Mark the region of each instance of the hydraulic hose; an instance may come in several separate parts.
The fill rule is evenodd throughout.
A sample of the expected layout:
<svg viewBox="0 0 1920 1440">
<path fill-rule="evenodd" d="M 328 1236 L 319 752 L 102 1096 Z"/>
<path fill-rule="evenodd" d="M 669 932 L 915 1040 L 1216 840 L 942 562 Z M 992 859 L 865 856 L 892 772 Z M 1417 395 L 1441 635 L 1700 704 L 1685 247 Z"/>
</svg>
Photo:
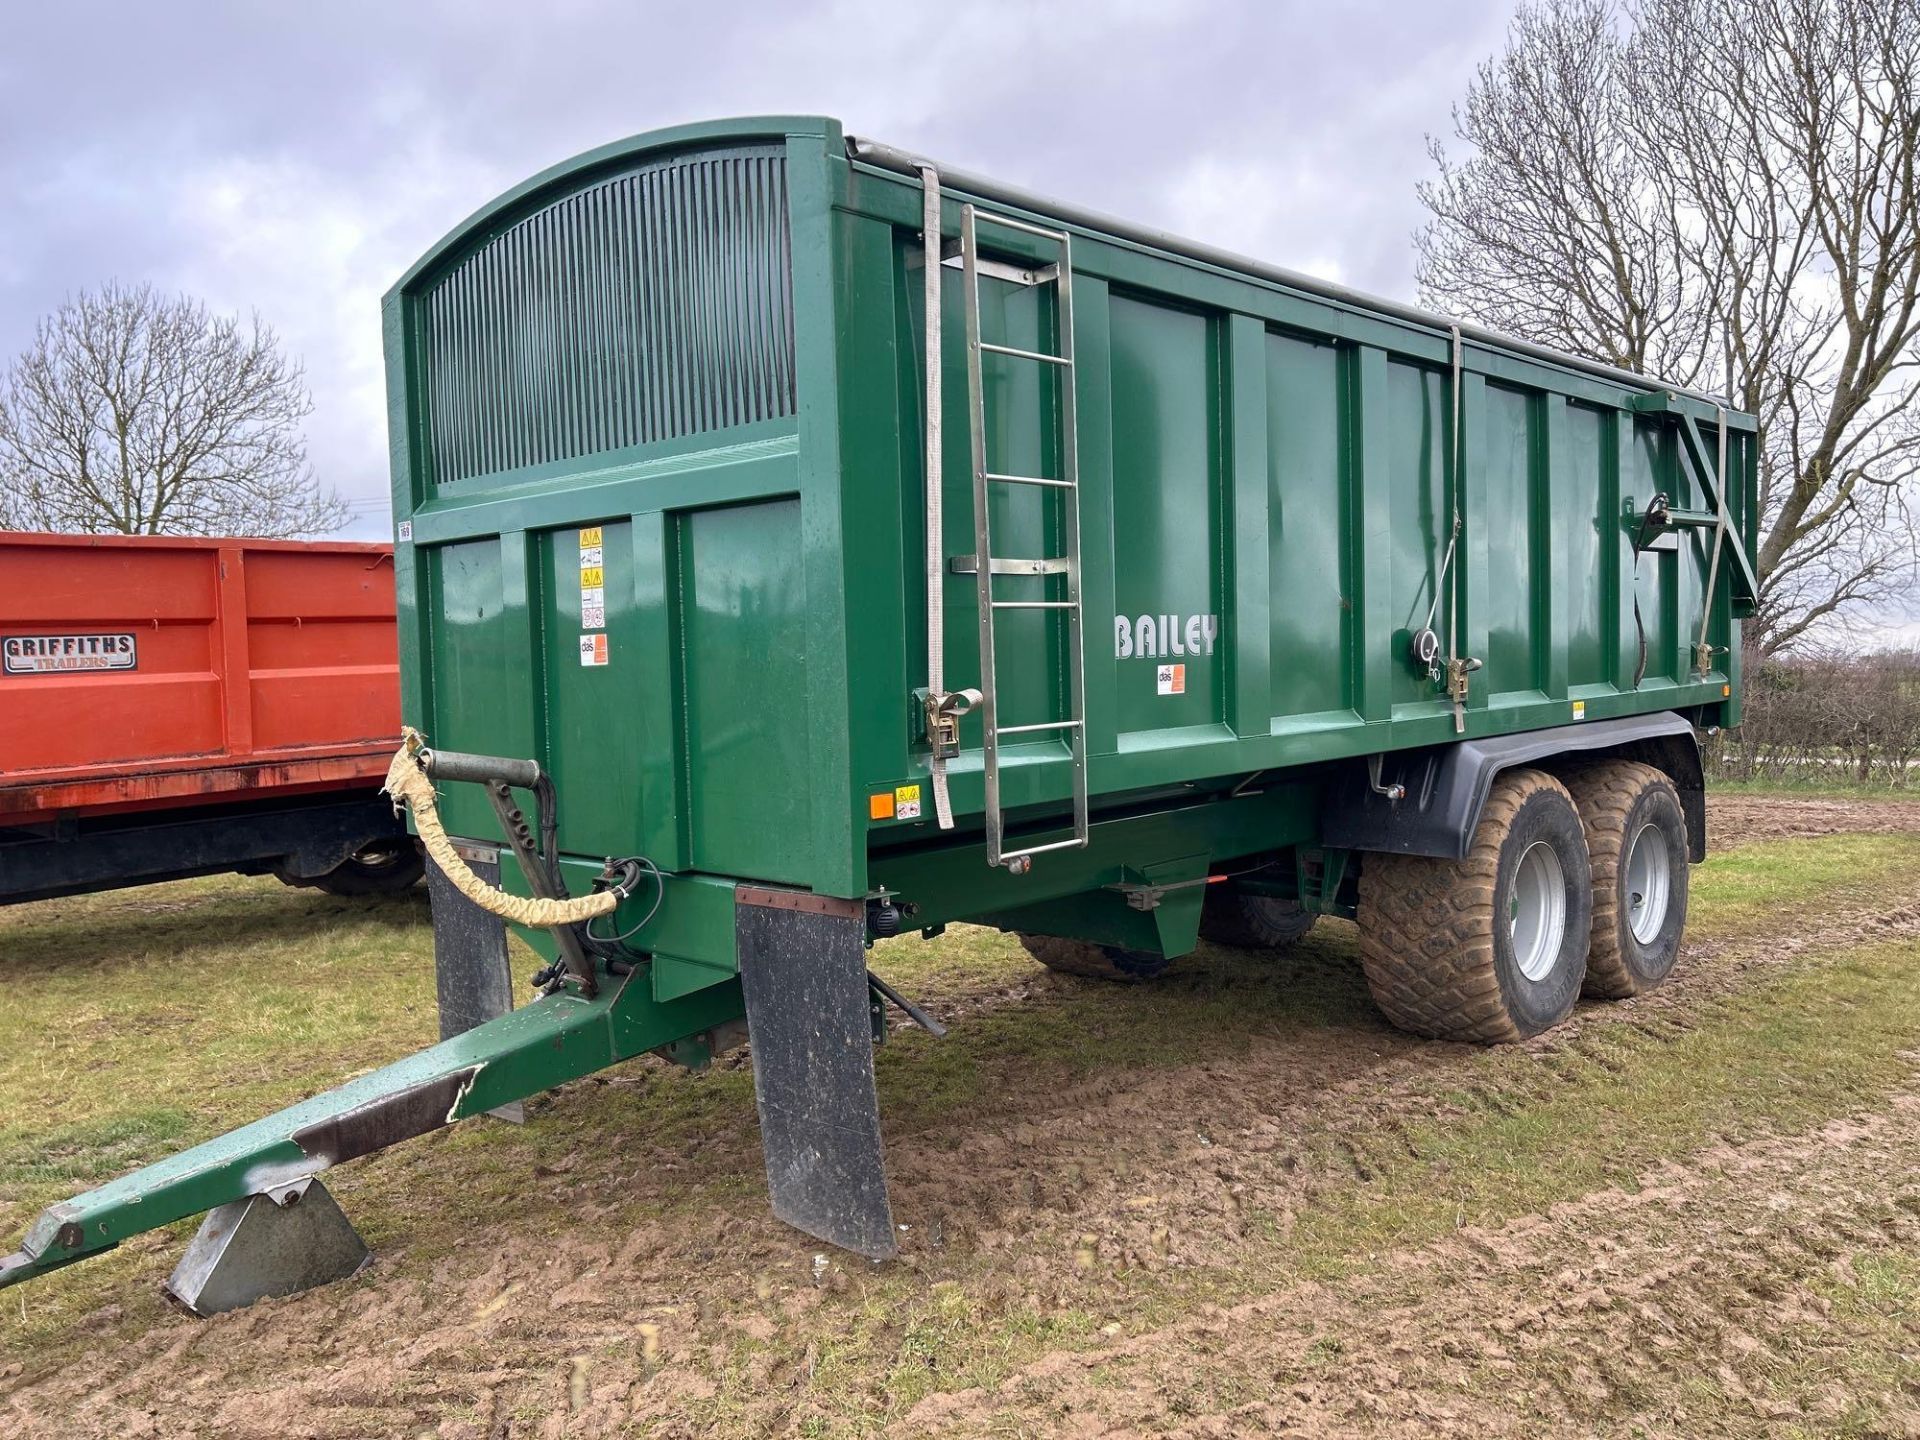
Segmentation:
<svg viewBox="0 0 1920 1440">
<path fill-rule="evenodd" d="M 421 767 L 418 757 L 424 738 L 411 727 L 405 727 L 400 747 L 391 763 L 383 789 L 397 804 L 407 804 L 426 852 L 459 892 L 490 913 L 531 928 L 575 925 L 612 912 L 623 898 L 618 890 L 610 889 L 562 900 L 514 896 L 480 878 L 457 852 L 440 821 L 434 784 Z"/>
</svg>

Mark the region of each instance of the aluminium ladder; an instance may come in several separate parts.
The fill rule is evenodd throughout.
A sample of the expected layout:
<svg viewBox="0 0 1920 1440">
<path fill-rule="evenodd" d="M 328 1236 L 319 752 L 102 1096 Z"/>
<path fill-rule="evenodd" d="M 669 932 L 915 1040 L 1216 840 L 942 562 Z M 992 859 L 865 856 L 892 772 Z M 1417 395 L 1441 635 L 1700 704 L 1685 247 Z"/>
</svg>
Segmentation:
<svg viewBox="0 0 1920 1440">
<path fill-rule="evenodd" d="M 981 682 L 987 863 L 1025 874 L 1035 855 L 1088 845 L 1089 811 L 1081 591 L 1081 551 L 1070 238 L 1064 229 L 1050 229 L 964 205 L 960 213 L 976 553 L 970 558 L 976 586 Z M 1061 475 L 1052 477 L 994 472 L 988 468 L 982 360 L 987 353 L 1058 370 Z M 1025 283 L 1055 285 L 1058 354 L 987 342 L 981 339 L 978 229 L 983 224 L 1053 242 L 1058 248 L 1058 262 L 1031 272 Z M 995 621 L 998 611 L 1023 609 L 1061 613 L 1067 624 L 1068 700 L 1065 718 L 1008 726 L 998 720 Z M 1000 780 L 1000 743 L 1003 737 L 1063 733 L 1070 741 L 1073 805 L 1073 838 L 1004 849 L 1004 817 Z M 990 493 L 993 485 L 1033 486 L 1059 493 L 1065 555 L 1029 559 L 995 557 L 990 541 Z M 1066 599 L 1015 600 L 995 598 L 994 575 L 1064 576 Z M 966 574 L 964 559 L 955 559 L 955 570 Z M 1008 273 L 996 264 L 992 273 Z"/>
</svg>

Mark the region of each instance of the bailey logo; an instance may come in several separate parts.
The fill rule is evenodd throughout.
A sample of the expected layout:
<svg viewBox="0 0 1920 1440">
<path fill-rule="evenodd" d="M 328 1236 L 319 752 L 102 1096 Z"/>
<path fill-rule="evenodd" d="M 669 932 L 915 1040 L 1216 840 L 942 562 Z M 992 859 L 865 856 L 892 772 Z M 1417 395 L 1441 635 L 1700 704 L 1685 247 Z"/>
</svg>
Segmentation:
<svg viewBox="0 0 1920 1440">
<path fill-rule="evenodd" d="M 21 674 L 95 670 L 129 670 L 137 667 L 136 637 L 130 633 L 106 634 L 7 636 L 0 643 L 0 652 L 6 674 Z"/>
<path fill-rule="evenodd" d="M 1184 655 L 1212 655 L 1218 630 L 1218 615 L 1143 614 L 1136 617 L 1115 616 L 1116 657 L 1122 659 L 1140 657 L 1153 658 Z"/>
</svg>

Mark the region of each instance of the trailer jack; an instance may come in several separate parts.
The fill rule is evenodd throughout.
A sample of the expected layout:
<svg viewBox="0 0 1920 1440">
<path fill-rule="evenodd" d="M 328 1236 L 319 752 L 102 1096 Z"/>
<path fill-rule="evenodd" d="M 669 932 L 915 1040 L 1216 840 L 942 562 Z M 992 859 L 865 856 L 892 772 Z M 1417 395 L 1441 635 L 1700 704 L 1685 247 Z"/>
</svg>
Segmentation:
<svg viewBox="0 0 1920 1440">
<path fill-rule="evenodd" d="M 287 1295 L 351 1276 L 371 1260 L 370 1250 L 317 1176 L 271 1192 L 218 1206 L 208 1214 L 164 1287 L 168 1296 L 198 1316 L 208 1316 L 249 1305 L 261 1299 Z"/>
</svg>

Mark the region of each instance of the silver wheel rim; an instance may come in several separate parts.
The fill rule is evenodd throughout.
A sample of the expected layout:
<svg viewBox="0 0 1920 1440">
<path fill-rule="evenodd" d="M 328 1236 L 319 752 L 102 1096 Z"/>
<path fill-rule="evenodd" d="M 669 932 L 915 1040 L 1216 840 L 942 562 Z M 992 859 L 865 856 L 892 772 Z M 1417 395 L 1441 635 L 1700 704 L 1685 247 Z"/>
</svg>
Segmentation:
<svg viewBox="0 0 1920 1440">
<path fill-rule="evenodd" d="M 369 870 L 397 868 L 406 858 L 406 848 L 397 844 L 368 846 L 354 852 L 348 858 L 348 862 Z"/>
<path fill-rule="evenodd" d="M 1652 944 L 1661 934 L 1671 901 L 1671 870 L 1669 845 L 1666 836 L 1657 824 L 1647 823 L 1636 832 L 1628 849 L 1625 867 L 1625 894 L 1628 930 L 1640 945 Z"/>
<path fill-rule="evenodd" d="M 1565 933 L 1566 901 L 1564 874 L 1557 852 L 1549 842 L 1536 841 L 1524 852 L 1514 872 L 1509 903 L 1510 940 L 1515 961 L 1523 976 L 1537 983 L 1550 973 L 1559 957 Z"/>
</svg>

